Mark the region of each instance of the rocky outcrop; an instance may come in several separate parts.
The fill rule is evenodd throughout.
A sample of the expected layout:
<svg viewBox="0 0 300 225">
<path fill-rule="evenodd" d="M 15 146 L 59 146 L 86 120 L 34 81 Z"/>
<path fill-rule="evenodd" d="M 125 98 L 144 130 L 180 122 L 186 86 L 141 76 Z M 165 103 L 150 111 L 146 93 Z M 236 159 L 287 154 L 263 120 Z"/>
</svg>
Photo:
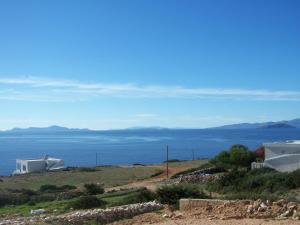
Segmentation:
<svg viewBox="0 0 300 225">
<path fill-rule="evenodd" d="M 237 219 L 246 218 L 267 219 L 265 218 L 282 219 L 291 218 L 299 220 L 300 218 L 300 205 L 294 202 L 289 202 L 282 200 L 274 202 L 268 201 L 264 201 L 259 199 L 255 201 L 245 200 L 237 200 L 233 201 L 223 200 L 196 199 L 180 199 L 180 211 L 196 211 L 198 215 L 205 217 L 213 217 L 217 219 Z"/>
</svg>

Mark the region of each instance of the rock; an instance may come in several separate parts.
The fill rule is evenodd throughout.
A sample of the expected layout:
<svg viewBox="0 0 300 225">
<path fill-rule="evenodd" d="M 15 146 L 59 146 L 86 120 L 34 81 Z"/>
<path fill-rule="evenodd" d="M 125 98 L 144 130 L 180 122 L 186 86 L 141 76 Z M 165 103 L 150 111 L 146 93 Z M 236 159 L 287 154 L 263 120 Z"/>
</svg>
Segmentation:
<svg viewBox="0 0 300 225">
<path fill-rule="evenodd" d="M 258 209 L 260 206 L 262 202 L 263 201 L 259 199 L 255 201 L 253 205 L 254 210 L 258 210 Z"/>
<path fill-rule="evenodd" d="M 297 209 L 297 203 L 293 202 L 289 202 L 287 205 L 287 207 L 289 210 L 293 210 Z"/>
<path fill-rule="evenodd" d="M 294 211 L 288 210 L 286 211 L 279 216 L 282 217 L 287 217 L 292 216 L 293 212 Z"/>
<path fill-rule="evenodd" d="M 183 214 L 181 213 L 176 213 L 174 217 L 174 218 L 178 219 L 182 219 L 183 218 Z"/>
<path fill-rule="evenodd" d="M 253 214 L 252 213 L 254 212 L 254 208 L 253 205 L 249 205 L 247 208 L 247 213 Z"/>
<path fill-rule="evenodd" d="M 293 210 L 293 217 L 292 215 L 293 219 L 298 220 L 300 220 L 300 214 L 296 211 L 298 210 Z"/>
<path fill-rule="evenodd" d="M 273 203 L 274 204 L 278 206 L 282 207 L 286 204 L 286 200 L 282 199 L 278 201 Z"/>
<path fill-rule="evenodd" d="M 300 215 L 296 215 L 298 216 L 293 217 L 294 220 L 300 220 Z"/>
<path fill-rule="evenodd" d="M 267 208 L 268 207 L 266 203 L 262 202 L 260 205 L 261 208 Z"/>
<path fill-rule="evenodd" d="M 34 215 L 35 214 L 42 214 L 46 212 L 46 210 L 44 209 L 39 209 L 35 210 L 31 210 L 30 213 L 30 214 Z"/>
</svg>

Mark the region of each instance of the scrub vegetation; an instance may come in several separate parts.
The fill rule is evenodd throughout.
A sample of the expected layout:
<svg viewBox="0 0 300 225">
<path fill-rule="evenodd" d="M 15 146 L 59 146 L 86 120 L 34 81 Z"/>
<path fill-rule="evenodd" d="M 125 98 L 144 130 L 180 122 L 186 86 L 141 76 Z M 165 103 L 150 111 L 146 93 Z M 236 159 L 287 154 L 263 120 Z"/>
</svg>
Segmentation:
<svg viewBox="0 0 300 225">
<path fill-rule="evenodd" d="M 10 177 L 2 177 L 2 182 L 0 182 L 0 214 L 16 214 L 28 216 L 31 209 L 45 209 L 48 213 L 57 214 L 70 211 L 71 209 L 78 209 L 100 207 L 109 207 L 151 201 L 160 197 L 155 191 L 151 191 L 142 187 L 150 180 L 156 182 L 164 178 L 165 168 L 165 164 L 151 166 L 105 167 L 98 167 L 89 169 L 83 168 L 74 168 L 69 171 L 65 171 L 41 174 L 28 174 L 20 176 Z M 207 160 L 197 160 L 193 161 L 187 161 L 173 162 L 168 165 L 172 172 L 184 170 L 196 167 L 207 162 Z M 143 186 L 137 186 L 134 184 L 140 184 Z"/>
<path fill-rule="evenodd" d="M 262 199 L 277 200 L 281 198 L 287 198 L 290 200 L 299 201 L 300 197 L 290 193 L 290 191 L 297 188 L 300 188 L 300 170 L 289 173 L 283 173 L 267 168 L 251 170 L 251 162 L 255 161 L 257 156 L 260 161 L 262 153 L 258 155 L 251 151 L 246 147 L 242 145 L 234 145 L 227 151 L 223 151 L 210 160 L 210 165 L 221 166 L 227 169 L 226 173 L 222 174 L 219 179 L 206 185 L 206 189 L 211 192 L 216 192 L 221 195 L 226 199 Z"/>
</svg>

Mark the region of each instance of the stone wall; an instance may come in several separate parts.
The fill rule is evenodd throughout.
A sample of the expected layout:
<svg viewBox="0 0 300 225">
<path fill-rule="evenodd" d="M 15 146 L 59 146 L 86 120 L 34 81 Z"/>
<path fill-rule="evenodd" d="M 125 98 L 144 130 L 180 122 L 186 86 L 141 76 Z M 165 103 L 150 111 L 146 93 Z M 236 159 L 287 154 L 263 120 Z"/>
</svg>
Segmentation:
<svg viewBox="0 0 300 225">
<path fill-rule="evenodd" d="M 99 209 L 85 210 L 73 212 L 62 216 L 57 217 L 56 220 L 60 222 L 67 222 L 72 224 L 81 225 L 86 223 L 87 221 L 92 220 L 96 221 L 102 224 L 113 222 L 113 221 L 132 217 L 140 214 L 158 210 L 162 209 L 163 205 L 154 201 L 154 202 L 139 203 L 135 204 L 127 205 L 105 209 Z"/>
</svg>

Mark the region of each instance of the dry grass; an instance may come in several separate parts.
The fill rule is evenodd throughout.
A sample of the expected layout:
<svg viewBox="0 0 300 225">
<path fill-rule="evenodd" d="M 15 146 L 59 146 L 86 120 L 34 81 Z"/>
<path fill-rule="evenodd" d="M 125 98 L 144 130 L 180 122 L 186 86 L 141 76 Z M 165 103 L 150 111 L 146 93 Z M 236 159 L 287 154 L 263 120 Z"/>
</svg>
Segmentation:
<svg viewBox="0 0 300 225">
<path fill-rule="evenodd" d="M 104 184 L 105 188 L 110 187 L 118 186 L 145 179 L 149 178 L 160 170 L 156 168 L 148 167 L 137 166 L 135 167 L 98 167 L 96 171 L 89 172 L 79 171 L 79 170 L 55 172 L 39 174 L 30 174 L 18 176 L 10 177 L 2 177 L 2 182 L 0 182 L 0 189 L 21 189 L 21 188 L 37 190 L 42 185 L 47 184 L 51 184 L 59 186 L 64 185 L 72 185 L 76 186 L 80 188 L 86 183 L 99 183 Z"/>
</svg>

